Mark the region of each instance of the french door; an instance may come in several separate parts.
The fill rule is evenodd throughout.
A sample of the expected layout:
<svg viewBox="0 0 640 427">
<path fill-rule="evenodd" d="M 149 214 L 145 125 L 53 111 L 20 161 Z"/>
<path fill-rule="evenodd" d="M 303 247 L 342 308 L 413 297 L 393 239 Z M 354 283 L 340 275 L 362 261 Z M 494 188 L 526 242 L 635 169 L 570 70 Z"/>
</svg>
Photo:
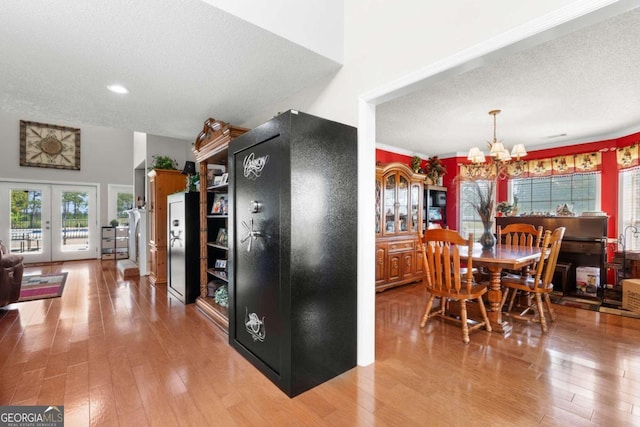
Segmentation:
<svg viewBox="0 0 640 427">
<path fill-rule="evenodd" d="M 97 236 L 97 186 L 38 183 L 0 182 L 0 238 L 11 251 L 23 255 L 26 263 L 50 262 L 93 258 L 97 258 L 97 247 L 99 240 Z"/>
</svg>

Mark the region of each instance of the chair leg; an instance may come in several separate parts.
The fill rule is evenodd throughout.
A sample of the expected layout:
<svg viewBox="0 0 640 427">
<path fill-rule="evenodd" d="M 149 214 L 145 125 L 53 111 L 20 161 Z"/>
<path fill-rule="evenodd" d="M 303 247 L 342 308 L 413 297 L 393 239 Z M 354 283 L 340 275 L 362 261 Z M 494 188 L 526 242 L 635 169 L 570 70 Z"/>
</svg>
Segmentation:
<svg viewBox="0 0 640 427">
<path fill-rule="evenodd" d="M 511 290 L 511 289 L 507 287 L 503 287 L 503 296 L 500 307 L 500 310 L 501 312 L 503 308 L 506 303 L 509 294 Z M 515 292 L 515 290 L 512 291 Z"/>
<path fill-rule="evenodd" d="M 430 294 L 427 303 L 423 317 L 420 324 L 421 327 L 424 327 L 429 317 L 430 312 L 433 304 L 434 296 L 433 294 Z"/>
<path fill-rule="evenodd" d="M 539 293 L 535 293 L 535 297 L 538 313 L 538 315 L 541 327 L 543 333 L 546 333 L 548 328 L 546 322 L 545 318 L 544 311 L 541 294 Z"/>
<path fill-rule="evenodd" d="M 550 319 L 553 322 L 555 322 L 555 312 L 552 307 L 551 304 L 550 295 L 545 293 L 544 296 L 544 301 L 549 313 Z"/>
<path fill-rule="evenodd" d="M 485 326 L 486 331 L 490 332 L 493 330 L 492 329 L 487 313 L 482 297 L 479 297 L 477 300 Z"/>
<path fill-rule="evenodd" d="M 510 312 L 512 311 L 515 300 L 518 293 L 519 292 L 515 289 L 513 289 L 511 293 L 511 296 L 508 308 L 508 310 L 506 311 Z"/>
<path fill-rule="evenodd" d="M 462 333 L 463 337 L 463 343 L 468 344 L 470 340 L 469 337 L 469 327 L 467 321 L 467 313 L 466 302 L 463 298 L 460 301 L 460 306 L 461 310 L 460 314 L 461 318 Z"/>
</svg>

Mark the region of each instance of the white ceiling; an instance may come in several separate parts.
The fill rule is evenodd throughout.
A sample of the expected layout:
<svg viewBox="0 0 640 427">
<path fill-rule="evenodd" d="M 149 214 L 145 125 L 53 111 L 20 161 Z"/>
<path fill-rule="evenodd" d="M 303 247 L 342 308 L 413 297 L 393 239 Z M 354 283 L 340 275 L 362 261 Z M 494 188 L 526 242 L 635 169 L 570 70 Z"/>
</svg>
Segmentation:
<svg viewBox="0 0 640 427">
<path fill-rule="evenodd" d="M 84 123 L 193 140 L 207 117 L 212 117 L 240 125 L 261 113 L 268 106 L 339 70 L 339 64 L 198 0 L 126 0 L 94 1 L 3 0 L 0 6 L 0 109 L 22 114 L 29 119 L 61 120 L 65 124 Z M 498 118 L 498 136 L 508 147 L 523 142 L 528 148 L 601 139 L 612 134 L 624 134 L 629 129 L 640 130 L 640 8 L 495 62 L 429 85 L 426 89 L 378 106 L 377 113 L 377 142 L 416 154 L 442 155 L 466 152 L 473 145 L 484 149 L 493 132 L 489 109 L 503 109 Z M 113 94 L 104 89 L 111 83 L 122 83 L 132 91 L 127 97 Z M 566 132 L 566 137 L 548 138 Z"/>
<path fill-rule="evenodd" d="M 558 145 L 601 140 L 640 131 L 640 8 L 634 10 L 529 49 L 507 56 L 492 63 L 429 85 L 425 89 L 378 106 L 376 113 L 378 143 L 399 148 L 422 156 L 464 154 L 475 145 L 487 153 L 487 142 L 493 137 L 493 119 L 487 112 L 499 108 L 503 112 L 497 116 L 497 136 L 508 148 L 517 143 L 524 143 L 528 150 Z"/>
<path fill-rule="evenodd" d="M 340 64 L 213 7 L 199 0 L 84 0 L 80 1 L 20 0 L 3 0 L 0 4 L 0 109 L 22 114 L 29 119 L 61 120 L 65 123 L 84 123 L 192 140 L 202 128 L 205 119 L 212 117 L 239 125 L 265 110 L 265 106 L 294 94 L 313 82 L 338 70 Z M 122 96 L 107 92 L 106 86 L 113 83 L 124 84 L 132 93 Z"/>
</svg>

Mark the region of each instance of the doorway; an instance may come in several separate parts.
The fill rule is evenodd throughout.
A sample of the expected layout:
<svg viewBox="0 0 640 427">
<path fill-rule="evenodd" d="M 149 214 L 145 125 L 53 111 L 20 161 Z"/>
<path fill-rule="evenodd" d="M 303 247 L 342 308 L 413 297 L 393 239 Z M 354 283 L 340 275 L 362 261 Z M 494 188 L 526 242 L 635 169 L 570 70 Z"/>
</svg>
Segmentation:
<svg viewBox="0 0 640 427">
<path fill-rule="evenodd" d="M 11 252 L 23 255 L 25 263 L 40 263 L 97 258 L 97 248 L 97 187 L 90 185 L 70 185 L 38 183 L 2 182 L 0 186 L 0 237 Z"/>
</svg>

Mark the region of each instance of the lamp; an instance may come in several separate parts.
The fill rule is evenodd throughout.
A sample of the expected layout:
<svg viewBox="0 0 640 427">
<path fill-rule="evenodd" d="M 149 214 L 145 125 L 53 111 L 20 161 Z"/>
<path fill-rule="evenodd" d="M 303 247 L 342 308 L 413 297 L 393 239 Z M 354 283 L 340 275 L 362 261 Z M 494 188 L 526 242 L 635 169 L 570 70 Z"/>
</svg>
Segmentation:
<svg viewBox="0 0 640 427">
<path fill-rule="evenodd" d="M 191 183 L 191 177 L 196 174 L 195 163 L 196 162 L 190 161 L 186 161 L 183 169 L 181 173 L 185 175 L 186 175 L 186 190 L 187 192 L 196 190 L 195 186 L 196 185 Z"/>
<path fill-rule="evenodd" d="M 511 162 L 521 166 L 524 162 L 520 159 L 528 154 L 523 144 L 515 144 L 510 153 L 504 146 L 502 142 L 497 140 L 496 131 L 496 117 L 502 110 L 492 110 L 488 112 L 493 118 L 493 140 L 487 143 L 490 149 L 489 156 L 490 154 L 489 163 L 485 163 L 486 159 L 484 154 L 477 146 L 470 149 L 467 159 L 471 162 L 467 169 L 468 178 L 488 178 L 494 173 L 503 180 L 510 175 L 507 167 Z"/>
</svg>

